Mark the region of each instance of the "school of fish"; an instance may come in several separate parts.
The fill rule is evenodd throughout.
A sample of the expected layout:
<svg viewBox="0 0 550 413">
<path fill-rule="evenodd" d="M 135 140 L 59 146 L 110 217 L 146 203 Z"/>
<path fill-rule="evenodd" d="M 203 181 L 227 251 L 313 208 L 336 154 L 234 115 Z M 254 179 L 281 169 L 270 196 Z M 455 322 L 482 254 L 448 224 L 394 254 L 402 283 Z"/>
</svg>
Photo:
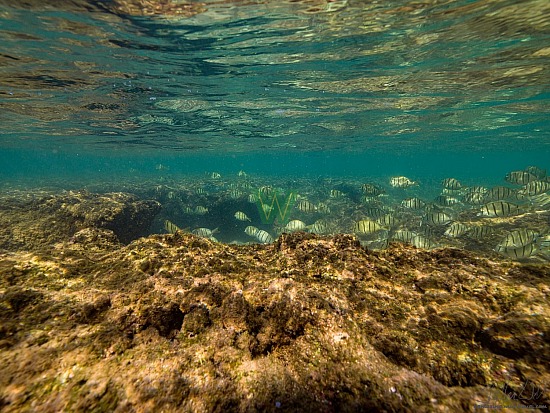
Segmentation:
<svg viewBox="0 0 550 413">
<path fill-rule="evenodd" d="M 157 196 L 165 206 L 164 230 L 169 233 L 181 232 L 180 225 L 186 227 L 185 231 L 217 242 L 214 233 L 224 238 L 224 242 L 239 244 L 254 243 L 271 243 L 281 234 L 301 231 L 325 235 L 340 233 L 354 233 L 363 245 L 371 249 L 384 249 L 391 242 L 408 243 L 418 248 L 429 249 L 445 246 L 492 252 L 514 260 L 550 260 L 550 178 L 543 168 L 530 166 L 523 170 L 511 171 L 504 176 L 502 184 L 495 186 L 469 185 L 454 177 L 445 178 L 437 184 L 424 185 L 421 181 L 402 176 L 373 180 L 341 180 L 322 178 L 316 180 L 296 179 L 289 182 L 266 181 L 241 171 L 235 176 L 226 177 L 217 172 L 209 172 L 204 179 L 194 180 L 179 187 L 164 185 L 156 186 Z"/>
</svg>

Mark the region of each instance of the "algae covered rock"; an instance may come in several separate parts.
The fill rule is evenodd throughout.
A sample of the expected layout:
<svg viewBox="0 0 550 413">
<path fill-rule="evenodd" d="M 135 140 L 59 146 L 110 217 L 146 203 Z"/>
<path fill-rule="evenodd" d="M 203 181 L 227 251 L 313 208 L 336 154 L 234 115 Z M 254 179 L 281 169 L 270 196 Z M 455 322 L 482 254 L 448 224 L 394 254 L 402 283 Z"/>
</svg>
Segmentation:
<svg viewBox="0 0 550 413">
<path fill-rule="evenodd" d="M 133 195 L 122 193 L 94 194 L 86 191 L 70 191 L 65 193 L 40 195 L 29 197 L 26 193 L 0 199 L 0 248 L 8 250 L 33 250 L 50 247 L 58 242 L 68 241 L 74 236 L 76 241 L 81 240 L 88 244 L 96 242 L 95 237 L 99 237 L 112 242 L 112 236 L 105 232 L 100 236 L 98 230 L 110 230 L 120 242 L 127 243 L 134 239 L 147 234 L 149 227 L 155 216 L 160 210 L 160 205 L 157 201 L 140 200 Z M 94 232 L 93 237 L 89 232 Z"/>
<path fill-rule="evenodd" d="M 495 404 L 513 406 L 548 405 L 550 382 L 548 333 L 550 282 L 547 264 L 533 265 L 493 261 L 456 249 L 423 250 L 394 244 L 388 250 L 375 252 L 363 249 L 353 236 L 323 237 L 311 234 L 284 234 L 272 245 L 239 246 L 219 244 L 182 232 L 141 238 L 125 246 L 114 242 L 113 233 L 105 228 L 75 232 L 73 240 L 42 253 L 4 252 L 0 261 L 0 404 L 5 412 L 32 410 L 32 406 L 44 406 L 43 411 L 165 411 L 170 412 L 251 411 L 310 411 L 333 412 L 378 411 L 471 411 Z"/>
</svg>

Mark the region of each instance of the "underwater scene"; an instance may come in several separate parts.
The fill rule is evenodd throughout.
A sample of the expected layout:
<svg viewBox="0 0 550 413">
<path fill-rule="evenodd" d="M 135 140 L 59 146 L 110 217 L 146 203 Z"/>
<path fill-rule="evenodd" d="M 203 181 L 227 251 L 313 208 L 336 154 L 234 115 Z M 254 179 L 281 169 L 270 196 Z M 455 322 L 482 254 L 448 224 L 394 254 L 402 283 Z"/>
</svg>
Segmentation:
<svg viewBox="0 0 550 413">
<path fill-rule="evenodd" d="M 203 0 L 28 0 L 19 2 L 0 0 L 0 372 L 0 412 L 315 412 L 549 411 L 550 385 L 550 2 L 539 0 Z"/>
</svg>

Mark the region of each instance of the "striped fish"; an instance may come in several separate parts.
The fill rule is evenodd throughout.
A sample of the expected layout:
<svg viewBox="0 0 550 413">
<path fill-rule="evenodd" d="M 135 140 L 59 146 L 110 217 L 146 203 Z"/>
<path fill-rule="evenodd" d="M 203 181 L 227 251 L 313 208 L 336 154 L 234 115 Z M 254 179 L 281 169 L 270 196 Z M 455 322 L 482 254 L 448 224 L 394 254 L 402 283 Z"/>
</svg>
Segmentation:
<svg viewBox="0 0 550 413">
<path fill-rule="evenodd" d="M 368 208 L 364 211 L 365 215 L 366 215 L 371 218 L 376 219 L 386 214 L 386 210 L 379 208 Z"/>
<path fill-rule="evenodd" d="M 536 195 L 530 198 L 530 203 L 535 206 L 540 207 L 546 208 L 546 207 L 550 206 L 550 194 L 542 193 L 544 194 Z"/>
<path fill-rule="evenodd" d="M 292 233 L 293 232 L 301 231 L 305 230 L 306 226 L 306 225 L 303 221 L 299 220 L 290 220 L 283 229 L 284 231 Z"/>
<path fill-rule="evenodd" d="M 480 239 L 485 237 L 491 234 L 493 231 L 492 227 L 491 227 L 487 225 L 475 225 L 470 228 L 470 229 L 467 234 L 472 238 L 476 239 Z"/>
<path fill-rule="evenodd" d="M 181 230 L 179 227 L 170 221 L 169 220 L 165 220 L 164 223 L 164 227 L 167 232 L 173 234 Z"/>
<path fill-rule="evenodd" d="M 336 189 L 332 189 L 331 191 L 330 189 L 330 197 L 332 198 L 339 199 L 344 197 L 346 195 L 341 191 Z"/>
<path fill-rule="evenodd" d="M 392 187 L 397 188 L 407 188 L 418 184 L 417 182 L 413 181 L 408 178 L 404 176 L 398 176 L 396 177 L 391 177 L 389 182 Z"/>
<path fill-rule="evenodd" d="M 391 237 L 392 240 L 400 241 L 406 243 L 410 243 L 415 236 L 419 235 L 414 232 L 407 230 L 396 230 Z"/>
<path fill-rule="evenodd" d="M 321 220 L 317 220 L 314 224 L 307 226 L 307 228 L 311 233 L 320 234 L 326 234 L 328 231 L 328 225 L 327 221 L 320 219 Z"/>
<path fill-rule="evenodd" d="M 391 213 L 390 213 L 380 216 L 377 220 L 376 218 L 376 222 L 383 226 L 389 227 L 393 227 L 397 225 L 399 222 L 397 218 Z"/>
<path fill-rule="evenodd" d="M 379 198 L 371 196 L 366 195 L 362 195 L 360 200 L 362 203 L 372 205 L 377 205 L 381 203 L 379 199 Z"/>
<path fill-rule="evenodd" d="M 259 242 L 264 243 L 272 243 L 274 240 L 272 236 L 267 232 L 263 230 L 258 230 L 255 235 L 255 237 Z"/>
<path fill-rule="evenodd" d="M 414 198 L 408 198 L 402 201 L 401 205 L 406 208 L 412 209 L 416 210 L 424 208 L 426 205 L 426 203 L 420 199 L 416 197 L 412 197 Z"/>
<path fill-rule="evenodd" d="M 383 193 L 383 190 L 374 184 L 366 183 L 361 186 L 362 190 L 366 196 L 374 197 L 379 195 Z"/>
<path fill-rule="evenodd" d="M 517 199 L 517 190 L 515 189 L 503 186 L 497 186 L 490 189 L 485 195 L 485 201 L 495 201 L 509 199 Z"/>
<path fill-rule="evenodd" d="M 244 195 L 244 194 L 241 190 L 237 189 L 231 189 L 229 192 L 229 198 L 232 199 L 238 199 Z"/>
<path fill-rule="evenodd" d="M 194 211 L 195 214 L 200 215 L 204 215 L 204 214 L 208 213 L 208 208 L 207 208 L 203 206 L 197 206 Z"/>
<path fill-rule="evenodd" d="M 416 247 L 416 248 L 429 249 L 434 248 L 436 245 L 428 238 L 421 235 L 416 235 L 411 239 L 410 244 Z"/>
<path fill-rule="evenodd" d="M 464 201 L 469 204 L 474 205 L 480 205 L 486 202 L 486 194 L 483 192 L 469 192 L 464 195 Z"/>
<path fill-rule="evenodd" d="M 541 194 L 550 191 L 550 182 L 538 181 L 535 181 L 527 183 L 523 188 L 518 191 L 519 194 L 524 195 L 533 196 Z"/>
<path fill-rule="evenodd" d="M 480 186 L 471 186 L 473 187 L 468 187 L 467 192 L 468 193 L 479 193 L 483 194 L 487 193 L 488 189 L 486 187 Z"/>
<path fill-rule="evenodd" d="M 444 234 L 445 235 L 453 238 L 458 237 L 466 233 L 471 229 L 468 225 L 458 222 L 454 222 L 447 228 Z"/>
<path fill-rule="evenodd" d="M 520 247 L 504 247 L 499 245 L 494 250 L 507 257 L 514 259 L 519 259 L 519 260 L 523 259 L 528 258 L 534 255 L 539 251 L 535 243 L 530 243 Z"/>
<path fill-rule="evenodd" d="M 303 199 L 305 200 L 301 200 L 296 203 L 296 208 L 301 211 L 307 213 L 312 213 L 316 211 L 317 209 L 315 205 L 307 200 Z"/>
<path fill-rule="evenodd" d="M 193 234 L 198 236 L 208 238 L 212 236 L 215 233 L 219 232 L 217 228 L 213 230 L 206 228 L 197 228 L 192 231 Z"/>
<path fill-rule="evenodd" d="M 460 201 L 456 198 L 452 196 L 446 195 L 440 195 L 435 198 L 435 203 L 436 201 L 439 205 L 446 206 L 450 206 L 455 205 L 460 203 Z"/>
<path fill-rule="evenodd" d="M 520 229 L 514 230 L 507 234 L 501 241 L 498 245 L 499 247 L 510 248 L 510 247 L 515 248 L 526 246 L 528 244 L 535 242 L 539 234 L 531 229 L 522 228 Z"/>
<path fill-rule="evenodd" d="M 257 232 L 260 230 L 256 227 L 252 226 L 247 226 L 244 231 L 246 234 L 252 237 L 255 237 Z"/>
<path fill-rule="evenodd" d="M 368 234 L 374 233 L 374 232 L 382 230 L 387 229 L 376 222 L 369 219 L 364 219 L 359 221 L 354 224 L 353 229 L 355 233 Z"/>
<path fill-rule="evenodd" d="M 536 166 L 527 166 L 529 167 L 525 168 L 525 171 L 534 175 L 539 179 L 544 179 L 547 175 L 546 170 L 540 168 Z"/>
<path fill-rule="evenodd" d="M 482 206 L 480 212 L 476 215 L 480 216 L 493 217 L 507 217 L 519 214 L 522 211 L 518 205 L 509 202 L 503 201 L 493 201 L 495 202 L 490 202 Z"/>
<path fill-rule="evenodd" d="M 452 190 L 457 190 L 462 188 L 462 185 L 457 179 L 453 178 L 447 178 L 443 180 L 442 183 L 443 188 L 444 188 Z"/>
<path fill-rule="evenodd" d="M 534 175 L 526 171 L 513 171 L 505 175 L 505 180 L 508 182 L 516 184 L 524 185 L 537 180 L 537 176 Z"/>
<path fill-rule="evenodd" d="M 423 221 L 429 225 L 445 225 L 451 222 L 452 221 L 452 217 L 442 212 L 433 212 L 426 214 L 423 219 Z"/>
<path fill-rule="evenodd" d="M 241 211 L 237 211 L 234 215 L 235 218 L 240 221 L 248 221 L 250 222 L 251 220 L 245 213 Z"/>
<path fill-rule="evenodd" d="M 331 210 L 329 206 L 325 203 L 324 202 L 320 202 L 319 204 L 318 202 L 317 209 L 318 211 L 324 214 L 330 214 L 331 212 Z"/>
</svg>

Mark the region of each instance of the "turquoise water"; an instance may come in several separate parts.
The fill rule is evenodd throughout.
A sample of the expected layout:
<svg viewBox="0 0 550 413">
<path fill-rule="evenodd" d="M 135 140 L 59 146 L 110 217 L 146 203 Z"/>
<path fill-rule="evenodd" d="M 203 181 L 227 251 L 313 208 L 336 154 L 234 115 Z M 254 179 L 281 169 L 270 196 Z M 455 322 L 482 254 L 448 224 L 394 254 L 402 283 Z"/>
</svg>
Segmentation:
<svg viewBox="0 0 550 413">
<path fill-rule="evenodd" d="M 243 2 L 207 3 L 204 11 L 187 18 L 165 15 L 138 16 L 148 10 L 135 2 L 134 15 L 124 14 L 127 8 L 92 2 L 55 2 L 56 6 L 28 8 L 0 7 L 1 67 L 0 71 L 1 177 L 41 173 L 43 165 L 69 175 L 135 169 L 148 174 L 149 164 L 170 163 L 178 170 L 210 170 L 209 159 L 216 158 L 216 169 L 227 171 L 243 169 L 312 174 L 368 174 L 378 171 L 418 171 L 420 175 L 438 174 L 447 164 L 449 174 L 473 168 L 474 175 L 501 176 L 502 172 L 534 163 L 546 167 L 550 158 L 548 109 L 549 93 L 549 12 L 546 2 L 472 1 L 417 3 L 404 1 L 382 2 L 341 1 L 249 3 Z"/>
<path fill-rule="evenodd" d="M 391 176 L 407 176 L 420 184 L 385 204 L 389 212 L 407 196 L 437 196 L 443 178 L 456 177 L 465 187 L 507 185 L 504 175 L 533 165 L 550 170 L 549 88 L 550 72 L 550 9 L 546 1 L 434 1 L 430 2 L 325 0 L 248 2 L 146 2 L 138 0 L 101 2 L 81 1 L 27 2 L 19 8 L 0 0 L 0 182 L 3 187 L 56 185 L 67 189 L 92 185 L 94 189 L 116 190 L 116 183 L 141 182 L 148 186 L 165 185 L 180 211 L 199 204 L 183 195 L 185 188 L 172 185 L 198 176 L 205 188 L 212 173 L 220 174 L 223 183 L 214 185 L 217 192 L 237 186 L 237 173 L 243 170 L 252 181 L 253 192 L 263 179 L 318 178 L 349 180 L 349 186 L 371 181 L 386 187 Z M 546 205 L 546 198 L 522 200 L 532 208 Z M 166 205 L 162 218 L 185 221 L 185 214 L 173 216 Z M 349 214 L 361 205 L 349 204 L 338 213 Z M 466 214 L 473 205 L 462 207 L 460 213 Z M 193 225 L 208 225 L 193 217 Z"/>
</svg>

